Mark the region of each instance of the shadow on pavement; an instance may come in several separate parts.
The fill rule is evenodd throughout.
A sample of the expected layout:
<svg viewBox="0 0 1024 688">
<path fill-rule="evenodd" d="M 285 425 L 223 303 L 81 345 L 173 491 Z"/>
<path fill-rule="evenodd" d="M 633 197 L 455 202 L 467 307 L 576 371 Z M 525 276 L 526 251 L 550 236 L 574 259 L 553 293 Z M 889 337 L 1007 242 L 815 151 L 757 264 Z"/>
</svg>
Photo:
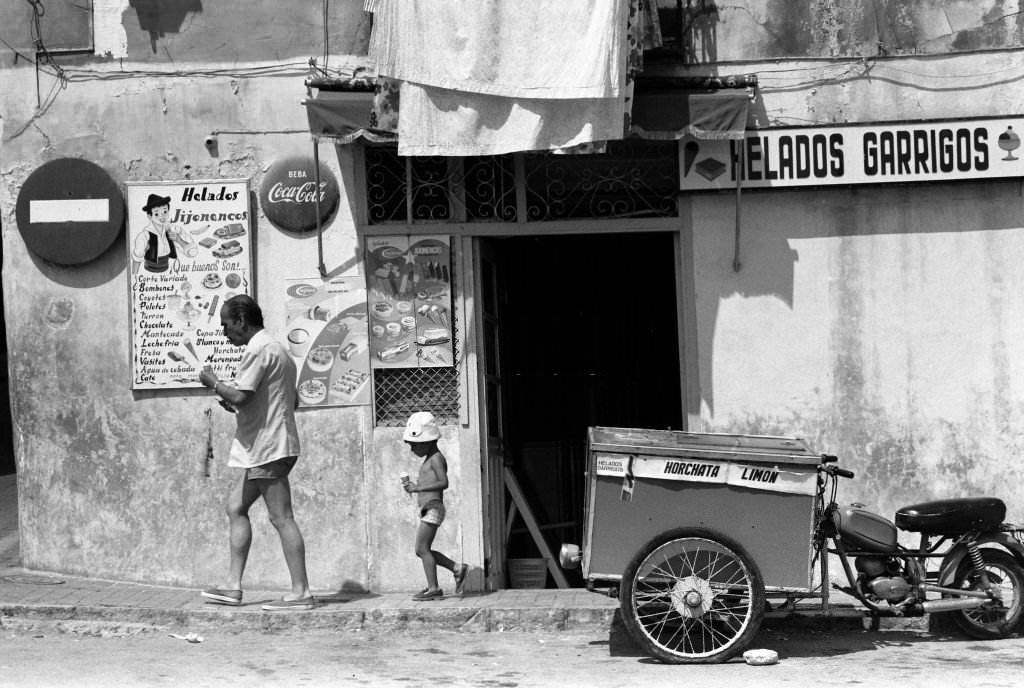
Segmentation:
<svg viewBox="0 0 1024 688">
<path fill-rule="evenodd" d="M 860 619 L 833 620 L 816 618 L 796 617 L 792 619 L 774 619 L 764 624 L 747 648 L 765 648 L 777 651 L 780 659 L 793 658 L 831 657 L 877 650 L 884 647 L 904 646 L 937 643 L 960 638 L 956 635 L 930 633 L 926 631 L 900 630 L 867 631 L 858 626 Z M 592 646 L 608 645 L 610 657 L 636 657 L 641 663 L 660 663 L 649 657 L 629 635 L 621 620 L 620 614 L 617 610 L 612 621 L 608 640 L 590 642 Z M 743 661 L 738 657 L 730 661 Z"/>
</svg>

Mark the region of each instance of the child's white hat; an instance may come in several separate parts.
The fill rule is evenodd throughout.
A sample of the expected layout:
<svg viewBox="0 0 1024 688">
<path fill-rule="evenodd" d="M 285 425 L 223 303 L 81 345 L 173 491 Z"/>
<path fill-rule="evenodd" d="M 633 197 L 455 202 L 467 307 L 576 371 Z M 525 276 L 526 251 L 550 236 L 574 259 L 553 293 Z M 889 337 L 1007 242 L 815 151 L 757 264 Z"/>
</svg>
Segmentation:
<svg viewBox="0 0 1024 688">
<path fill-rule="evenodd" d="M 408 420 L 403 435 L 403 441 L 412 442 L 428 442 L 440 438 L 440 433 L 436 419 L 432 413 L 424 411 L 413 413 Z"/>
</svg>

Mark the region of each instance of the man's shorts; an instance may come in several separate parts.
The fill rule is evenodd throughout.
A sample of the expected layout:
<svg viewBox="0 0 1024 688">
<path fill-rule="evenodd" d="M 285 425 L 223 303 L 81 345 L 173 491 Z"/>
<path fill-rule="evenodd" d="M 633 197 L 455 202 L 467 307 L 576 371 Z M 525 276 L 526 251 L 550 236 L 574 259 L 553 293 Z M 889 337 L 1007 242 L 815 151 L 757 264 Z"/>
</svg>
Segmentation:
<svg viewBox="0 0 1024 688">
<path fill-rule="evenodd" d="M 266 479 L 280 479 L 288 476 L 297 461 L 297 457 L 287 457 L 264 464 L 246 469 L 245 480 Z"/>
<path fill-rule="evenodd" d="M 436 526 L 440 526 L 445 518 L 446 512 L 444 504 L 441 500 L 431 500 L 420 507 L 420 520 L 424 523 Z"/>
</svg>

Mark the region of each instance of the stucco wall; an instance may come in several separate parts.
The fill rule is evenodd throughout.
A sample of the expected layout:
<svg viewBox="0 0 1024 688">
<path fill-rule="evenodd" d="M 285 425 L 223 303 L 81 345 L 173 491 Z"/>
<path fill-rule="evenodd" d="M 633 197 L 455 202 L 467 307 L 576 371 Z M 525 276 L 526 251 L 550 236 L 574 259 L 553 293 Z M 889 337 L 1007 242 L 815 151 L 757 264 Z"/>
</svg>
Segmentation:
<svg viewBox="0 0 1024 688">
<path fill-rule="evenodd" d="M 929 183 L 818 189 L 743 191 L 741 209 L 741 272 L 733 272 L 735 194 L 690 196 L 685 220 L 693 224 L 698 335 L 700 416 L 705 430 L 802 435 L 822 452 L 836 453 L 858 473 L 858 479 L 844 484 L 844 495 L 890 512 L 901 504 L 930 498 L 991 493 L 1006 499 L 1012 519 L 1024 516 L 1018 452 L 1024 441 L 1020 423 L 1024 392 L 1019 383 L 1024 350 L 1019 344 L 1024 312 L 1019 261 L 1024 245 L 1020 181 Z M 1024 109 L 1020 90 L 1012 87 L 1024 73 L 1024 60 L 1017 52 L 866 61 L 805 61 L 750 65 L 760 80 L 752 117 L 761 127 L 1017 115 Z"/>
<path fill-rule="evenodd" d="M 219 581 L 227 565 L 227 530 L 221 504 L 235 472 L 224 467 L 234 420 L 208 397 L 129 391 L 129 317 L 123 240 L 95 262 L 74 268 L 41 263 L 27 252 L 14 221 L 15 200 L 25 178 L 44 161 L 59 157 L 82 157 L 98 164 L 117 181 L 250 178 L 255 193 L 270 162 L 286 155 L 313 153 L 309 134 L 263 133 L 304 129 L 301 77 L 219 78 L 160 77 L 69 86 L 43 115 L 24 128 L 13 123 L 28 120 L 34 107 L 34 71 L 8 70 L 7 121 L 0 194 L 4 217 L 4 287 L 21 514 L 21 548 L 26 567 L 133 580 L 199 585 Z M 376 589 L 412 589 L 423 577 L 412 551 L 414 513 L 395 476 L 409 463 L 397 429 L 373 430 L 368 408 L 301 411 L 298 421 L 305 451 L 293 479 L 296 514 L 306 535 L 311 583 L 320 590 L 352 585 Z M 283 279 L 316 275 L 316 241 L 280 233 L 257 211 L 257 298 L 263 303 L 271 332 L 284 324 Z M 284 586 L 287 576 L 277 539 L 260 505 L 254 510 L 255 538 L 246 581 L 252 585 Z M 353 275 L 361 269 L 350 203 L 346 198 L 324 237 L 327 268 L 343 266 Z M 353 165 L 350 149 L 321 144 L 321 159 L 333 169 L 346 196 L 351 193 Z M 209 425 L 203 413 L 212 408 L 216 465 L 211 478 L 200 475 Z M 202 143 L 207 132 L 217 129 L 243 133 L 220 134 L 219 157 L 211 157 Z M 438 544 L 461 556 L 452 546 L 460 531 L 445 528 Z M 460 470 L 457 441 L 446 447 L 454 474 Z M 452 499 L 453 522 L 460 520 L 458 499 Z"/>
<path fill-rule="evenodd" d="M 256 194 L 268 165 L 284 156 L 313 154 L 302 102 L 309 56 L 323 63 L 324 33 L 322 3 L 247 2 L 243 3 L 179 3 L 96 0 L 96 46 L 102 57 L 60 58 L 70 80 L 61 86 L 45 66 L 38 87 L 29 49 L 29 6 L 0 9 L 7 45 L 23 52 L 4 51 L 0 100 L 0 209 L 3 231 L 3 275 L 19 495 L 22 561 L 30 568 L 121 579 L 199 586 L 221 582 L 227 568 L 227 523 L 221 504 L 237 473 L 225 466 L 234 420 L 204 394 L 131 393 L 129 373 L 129 306 L 123 237 L 101 258 L 80 267 L 62 267 L 40 261 L 27 252 L 14 218 L 17 195 L 25 179 L 44 162 L 61 157 L 84 158 L 102 167 L 116 182 L 232 178 L 251 179 L 256 245 L 255 286 L 272 334 L 285 324 L 284 279 L 317 275 L 317 245 L 313 237 L 297 238 L 273 228 L 257 207 Z M 411 464 L 398 429 L 374 429 L 369 407 L 300 411 L 298 422 L 304 452 L 292 478 L 295 514 L 305 534 L 310 581 L 316 591 L 350 588 L 409 591 L 422 585 L 422 570 L 412 551 L 416 517 L 396 475 Z M 324 233 L 325 263 L 339 274 L 359 274 L 361 254 L 353 221 L 353 158 L 350 150 L 322 142 L 319 155 L 340 181 L 343 203 Z M 361 0 L 329 3 L 329 65 L 357 65 L 369 34 Z M 289 581 L 276 535 L 259 503 L 253 510 L 254 541 L 245 583 L 249 586 L 284 587 Z M 451 522 L 475 521 L 469 551 L 479 551 L 479 516 L 463 517 L 458 432 L 447 427 L 443 446 L 452 469 Z M 443 527 L 437 545 L 462 559 L 462 528 Z M 210 409 L 215 458 L 211 478 L 202 476 Z M 205 149 L 204 137 L 219 131 L 216 156 Z"/>
<path fill-rule="evenodd" d="M 1024 516 L 1024 472 L 1018 456 L 1024 441 L 1024 345 L 1024 275 L 1019 266 L 1024 247 L 1020 182 L 1012 181 L 830 190 L 751 192 L 743 196 L 742 270 L 732 270 L 732 208 L 719 197 L 707 197 L 693 204 L 701 360 L 700 377 L 707 430 L 805 436 L 818 451 L 834 453 L 859 476 L 843 485 L 843 497 L 874 505 L 889 513 L 901 504 L 932 498 L 991 494 L 1007 500 L 1013 518 Z"/>
</svg>

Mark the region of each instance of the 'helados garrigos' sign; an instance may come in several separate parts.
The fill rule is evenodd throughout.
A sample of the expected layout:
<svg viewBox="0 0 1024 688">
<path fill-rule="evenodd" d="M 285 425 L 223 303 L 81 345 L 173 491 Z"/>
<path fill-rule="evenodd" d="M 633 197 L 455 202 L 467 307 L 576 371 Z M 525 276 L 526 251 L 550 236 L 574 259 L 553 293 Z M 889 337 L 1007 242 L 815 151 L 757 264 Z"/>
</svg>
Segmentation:
<svg viewBox="0 0 1024 688">
<path fill-rule="evenodd" d="M 1018 154 L 1024 129 L 1024 116 L 1009 116 L 996 118 L 806 127 L 775 128 L 746 131 L 744 139 L 736 141 L 710 141 L 689 138 L 679 146 L 681 190 L 734 189 L 739 179 L 745 188 L 992 179 L 1024 176 L 1024 153 Z"/>
<path fill-rule="evenodd" d="M 266 172 L 260 188 L 260 203 L 263 211 L 272 224 L 286 232 L 306 232 L 317 229 L 317 183 L 315 163 L 311 157 L 296 156 L 275 161 Z M 341 196 L 335 175 L 321 162 L 319 168 L 319 221 L 323 226 L 337 208 Z"/>
</svg>

